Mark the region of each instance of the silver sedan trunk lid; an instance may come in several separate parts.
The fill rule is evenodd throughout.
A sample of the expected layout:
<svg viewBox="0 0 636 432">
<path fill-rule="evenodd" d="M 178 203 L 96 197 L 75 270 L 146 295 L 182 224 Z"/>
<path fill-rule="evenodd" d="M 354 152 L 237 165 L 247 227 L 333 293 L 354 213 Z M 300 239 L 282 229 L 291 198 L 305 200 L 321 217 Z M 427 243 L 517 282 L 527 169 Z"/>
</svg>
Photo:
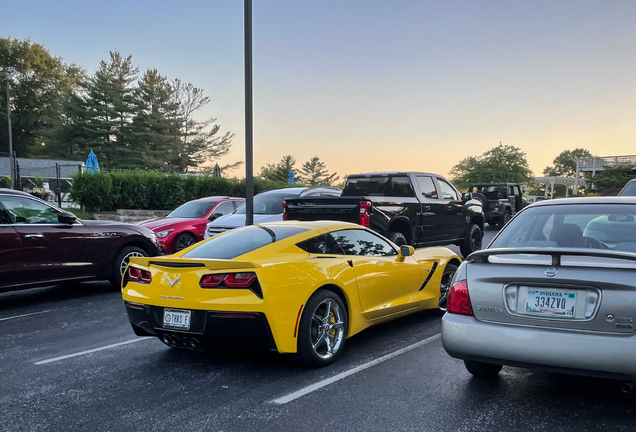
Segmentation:
<svg viewBox="0 0 636 432">
<path fill-rule="evenodd" d="M 468 258 L 467 269 L 468 289 L 476 320 L 524 326 L 535 326 L 576 331 L 590 331 L 633 334 L 636 315 L 636 254 L 629 252 L 571 249 L 534 250 L 530 248 L 517 249 L 492 249 L 476 252 Z"/>
</svg>

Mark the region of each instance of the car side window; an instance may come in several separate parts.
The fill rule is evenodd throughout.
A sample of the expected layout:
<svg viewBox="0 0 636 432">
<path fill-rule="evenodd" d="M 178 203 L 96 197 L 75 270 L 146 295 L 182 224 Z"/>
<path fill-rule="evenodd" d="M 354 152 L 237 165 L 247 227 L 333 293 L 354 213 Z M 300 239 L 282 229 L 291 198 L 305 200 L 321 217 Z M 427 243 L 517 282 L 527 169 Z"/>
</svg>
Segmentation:
<svg viewBox="0 0 636 432">
<path fill-rule="evenodd" d="M 417 180 L 420 190 L 422 194 L 425 198 L 434 199 L 438 199 L 437 191 L 432 179 L 429 177 L 421 176 L 417 176 Z"/>
<path fill-rule="evenodd" d="M 10 217 L 9 215 L 4 208 L 0 205 L 0 224 L 12 224 L 13 222 Z"/>
<path fill-rule="evenodd" d="M 459 198 L 456 192 L 450 184 L 443 180 L 438 178 L 437 182 L 440 188 L 442 195 L 442 199 L 447 200 L 458 200 Z"/>
<path fill-rule="evenodd" d="M 334 238 L 327 234 L 323 234 L 318 236 L 304 241 L 297 244 L 299 248 L 309 253 L 314 254 L 343 255 L 344 254 L 342 250 Z"/>
<path fill-rule="evenodd" d="M 232 203 L 234 207 L 234 209 L 238 209 L 240 206 L 244 204 L 244 201 L 240 200 L 233 200 Z"/>
<path fill-rule="evenodd" d="M 2 197 L 2 203 L 11 219 L 11 223 L 18 224 L 58 224 L 58 212 L 53 208 L 37 201 L 22 197 Z"/>
<path fill-rule="evenodd" d="M 360 229 L 351 229 L 332 232 L 331 235 L 343 251 L 345 255 L 372 256 L 393 256 L 397 255 L 397 251 L 386 241 L 366 230 Z"/>
<path fill-rule="evenodd" d="M 234 211 L 234 206 L 231 201 L 225 201 L 216 206 L 212 212 L 212 214 L 215 214 L 220 213 L 224 215 L 226 215 Z"/>
</svg>

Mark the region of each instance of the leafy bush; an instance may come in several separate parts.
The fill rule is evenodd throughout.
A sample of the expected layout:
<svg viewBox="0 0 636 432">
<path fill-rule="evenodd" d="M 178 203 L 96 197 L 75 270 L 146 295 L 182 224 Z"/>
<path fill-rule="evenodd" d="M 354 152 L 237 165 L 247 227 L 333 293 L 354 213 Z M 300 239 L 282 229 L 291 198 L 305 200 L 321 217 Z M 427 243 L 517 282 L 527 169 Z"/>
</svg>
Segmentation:
<svg viewBox="0 0 636 432">
<path fill-rule="evenodd" d="M 95 174 L 79 173 L 74 176 L 71 198 L 89 212 L 109 211 L 127 208 L 138 209 L 171 210 L 188 201 L 209 196 L 222 196 L 245 197 L 245 180 L 240 180 L 209 176 L 183 176 L 175 174 L 162 174 L 157 172 L 137 171 L 120 171 L 118 172 L 103 172 Z M 298 186 L 254 179 L 254 194 L 272 189 Z"/>
<path fill-rule="evenodd" d="M 11 178 L 12 177 L 4 176 L 0 176 L 0 188 L 11 188 L 12 183 Z"/>
</svg>

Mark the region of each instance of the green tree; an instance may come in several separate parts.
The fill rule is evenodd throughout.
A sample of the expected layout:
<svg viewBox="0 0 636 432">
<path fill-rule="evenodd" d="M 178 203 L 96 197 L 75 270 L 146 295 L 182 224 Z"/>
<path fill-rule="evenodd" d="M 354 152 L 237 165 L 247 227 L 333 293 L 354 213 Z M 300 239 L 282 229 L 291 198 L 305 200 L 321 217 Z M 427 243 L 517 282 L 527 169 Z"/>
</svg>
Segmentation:
<svg viewBox="0 0 636 432">
<path fill-rule="evenodd" d="M 580 148 L 576 148 L 573 150 L 566 150 L 557 155 L 553 161 L 553 166 L 549 166 L 544 169 L 543 174 L 548 176 L 575 177 L 576 173 L 577 161 L 578 158 L 592 157 L 591 152 L 586 149 Z"/>
<path fill-rule="evenodd" d="M 295 168 L 296 160 L 292 155 L 284 155 L 281 159 L 279 163 L 271 164 L 267 164 L 261 168 L 261 172 L 257 175 L 264 180 L 280 183 L 288 183 L 289 179 L 289 173 L 294 171 L 294 180 L 297 184 L 301 181 L 301 177 L 298 174 Z"/>
<path fill-rule="evenodd" d="M 481 182 L 499 182 L 526 183 L 532 179 L 532 173 L 527 162 L 526 155 L 521 149 L 513 146 L 500 144 L 479 156 L 470 156 L 463 159 L 451 169 L 450 175 L 451 179 L 457 187 L 463 190 L 467 188 L 469 184 Z"/>
<path fill-rule="evenodd" d="M 587 180 L 588 184 L 592 183 L 595 191 L 599 192 L 603 195 L 617 195 L 621 188 L 630 180 L 636 178 L 636 174 L 632 166 L 619 165 L 617 166 L 605 166 L 602 171 L 597 172 L 595 176 Z"/>
<path fill-rule="evenodd" d="M 168 164 L 172 166 L 174 171 L 185 173 L 189 168 L 198 166 L 208 161 L 217 159 L 228 154 L 230 150 L 234 134 L 230 132 L 220 135 L 220 125 L 216 124 L 216 118 L 211 118 L 204 121 L 199 121 L 194 118 L 194 114 L 210 102 L 209 97 L 203 95 L 203 90 L 189 83 L 183 83 L 179 80 L 174 80 L 172 85 L 173 89 L 173 102 L 178 105 L 175 121 L 179 122 L 179 127 L 175 134 L 175 152 L 168 157 Z"/>
<path fill-rule="evenodd" d="M 64 98 L 83 76 L 84 72 L 78 66 L 66 64 L 58 57 L 52 56 L 42 45 L 25 40 L 6 38 L 0 38 L 0 92 L 5 97 L 7 81 L 4 74 L 11 74 L 11 109 L 13 148 L 19 157 L 27 157 L 35 155 L 54 156 L 58 142 L 51 142 L 59 126 L 61 106 Z M 8 151 L 8 135 L 7 122 L 0 123 L 0 151 L 4 152 Z M 0 117 L 6 119 L 6 103 L 0 103 Z"/>
<path fill-rule="evenodd" d="M 315 156 L 308 161 L 304 163 L 299 171 L 300 176 L 303 178 L 303 183 L 310 186 L 330 186 L 340 178 L 336 173 L 329 173 L 324 162 L 320 161 L 319 157 Z"/>
</svg>

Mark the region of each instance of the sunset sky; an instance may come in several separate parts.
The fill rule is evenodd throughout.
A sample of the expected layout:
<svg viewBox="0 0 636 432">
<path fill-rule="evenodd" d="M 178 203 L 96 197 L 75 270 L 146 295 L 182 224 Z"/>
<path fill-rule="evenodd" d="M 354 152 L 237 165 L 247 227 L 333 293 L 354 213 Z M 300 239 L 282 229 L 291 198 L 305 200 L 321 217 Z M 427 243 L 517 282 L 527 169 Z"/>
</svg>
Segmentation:
<svg viewBox="0 0 636 432">
<path fill-rule="evenodd" d="M 600 0 L 501 1 L 327 0 L 254 0 L 254 60 L 255 174 L 263 164 L 276 162 L 285 154 L 293 154 L 300 164 L 316 154 L 339 174 L 384 170 L 418 170 L 450 175 L 450 168 L 465 156 L 481 154 L 501 142 L 523 148 L 536 176 L 563 150 L 583 147 L 600 156 L 636 154 L 636 1 Z M 110 49 L 129 55 L 140 69 L 157 68 L 162 74 L 201 86 L 212 100 L 201 117 L 216 117 L 223 130 L 236 133 L 232 151 L 220 164 L 244 159 L 243 0 L 135 0 L 119 1 L 24 0 L 2 3 L 0 15 L 0 37 L 30 38 L 67 62 L 79 64 L 92 73 Z M 232 173 L 240 178 L 245 174 L 241 168 Z"/>
</svg>

